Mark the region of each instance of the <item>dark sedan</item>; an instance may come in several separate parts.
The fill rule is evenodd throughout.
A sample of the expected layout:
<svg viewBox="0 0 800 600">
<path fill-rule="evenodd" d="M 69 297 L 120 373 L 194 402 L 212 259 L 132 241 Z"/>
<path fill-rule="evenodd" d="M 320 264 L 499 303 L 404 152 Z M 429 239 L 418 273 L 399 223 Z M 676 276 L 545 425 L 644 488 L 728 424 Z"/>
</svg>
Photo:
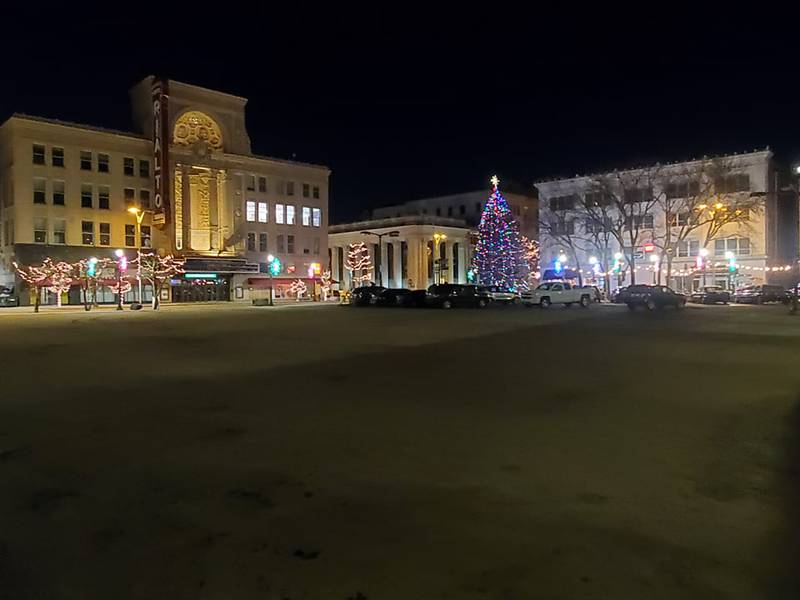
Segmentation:
<svg viewBox="0 0 800 600">
<path fill-rule="evenodd" d="M 404 297 L 412 291 L 404 288 L 387 288 L 372 297 L 371 302 L 374 306 L 393 307 L 403 305 Z"/>
<path fill-rule="evenodd" d="M 739 303 L 760 304 L 772 302 L 779 302 L 787 304 L 791 301 L 791 294 L 780 285 L 768 284 L 745 287 L 737 291 L 734 296 L 734 302 Z"/>
<path fill-rule="evenodd" d="M 686 296 L 675 292 L 670 288 L 665 286 L 651 285 L 632 285 L 627 288 L 624 297 L 620 299 L 627 305 L 630 310 L 634 310 L 638 306 L 643 306 L 652 311 L 671 306 L 677 309 L 683 308 L 686 302 Z"/>
<path fill-rule="evenodd" d="M 449 284 L 437 284 L 429 287 L 426 297 L 426 303 L 431 306 L 447 309 L 458 307 L 464 307 L 485 308 L 491 301 L 491 294 L 483 288 L 473 285 Z"/>
<path fill-rule="evenodd" d="M 350 304 L 356 306 L 367 306 L 372 304 L 372 299 L 377 296 L 387 288 L 372 285 L 370 286 L 365 286 L 354 289 L 351 293 Z"/>
<path fill-rule="evenodd" d="M 693 303 L 706 304 L 728 304 L 731 300 L 731 296 L 730 292 L 719 286 L 706 286 L 694 292 L 690 295 L 689 301 Z"/>
</svg>

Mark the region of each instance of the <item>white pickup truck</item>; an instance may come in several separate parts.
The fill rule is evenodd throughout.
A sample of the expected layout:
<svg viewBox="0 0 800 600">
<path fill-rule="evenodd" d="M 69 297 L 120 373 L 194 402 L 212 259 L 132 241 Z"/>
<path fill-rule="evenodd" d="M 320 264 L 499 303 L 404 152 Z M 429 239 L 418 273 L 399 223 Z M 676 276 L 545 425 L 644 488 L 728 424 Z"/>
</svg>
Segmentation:
<svg viewBox="0 0 800 600">
<path fill-rule="evenodd" d="M 535 290 L 524 292 L 521 297 L 523 304 L 529 308 L 535 305 L 546 308 L 553 304 L 562 304 L 568 307 L 576 303 L 585 308 L 589 306 L 592 301 L 591 290 L 587 288 L 583 288 L 559 281 L 542 283 Z"/>
</svg>

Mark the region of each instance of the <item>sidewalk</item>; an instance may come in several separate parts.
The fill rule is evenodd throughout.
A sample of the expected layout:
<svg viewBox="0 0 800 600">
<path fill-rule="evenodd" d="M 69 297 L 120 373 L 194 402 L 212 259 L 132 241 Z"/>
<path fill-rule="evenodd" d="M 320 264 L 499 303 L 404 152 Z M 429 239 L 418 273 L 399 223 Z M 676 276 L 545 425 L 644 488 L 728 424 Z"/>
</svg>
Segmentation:
<svg viewBox="0 0 800 600">
<path fill-rule="evenodd" d="M 291 300 L 277 300 L 274 307 L 266 306 L 254 306 L 250 303 L 238 302 L 226 302 L 162 303 L 158 312 L 165 312 L 208 309 L 215 310 L 248 309 L 255 310 L 270 310 L 303 307 L 339 306 L 339 301 L 320 302 L 306 301 L 299 302 Z M 66 305 L 59 307 L 52 305 L 43 305 L 39 307 L 39 314 L 61 315 L 72 314 L 102 314 L 125 313 L 153 312 L 150 303 L 146 303 L 140 311 L 132 311 L 129 304 L 124 305 L 123 311 L 118 311 L 116 305 L 105 304 L 93 307 L 86 312 L 83 305 Z M 33 306 L 0 307 L 0 317 L 16 315 L 31 315 L 35 314 Z"/>
</svg>

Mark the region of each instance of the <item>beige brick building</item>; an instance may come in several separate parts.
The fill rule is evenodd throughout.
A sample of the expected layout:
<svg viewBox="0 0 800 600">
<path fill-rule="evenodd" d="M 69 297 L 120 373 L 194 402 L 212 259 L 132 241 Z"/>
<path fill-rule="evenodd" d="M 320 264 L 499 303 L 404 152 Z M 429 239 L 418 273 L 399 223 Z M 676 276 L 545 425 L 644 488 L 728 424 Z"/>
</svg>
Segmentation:
<svg viewBox="0 0 800 600">
<path fill-rule="evenodd" d="M 246 99 L 174 81 L 162 83 L 166 118 L 163 123 L 164 153 L 155 151 L 154 78 L 148 77 L 132 88 L 130 93 L 136 132 L 125 132 L 16 114 L 0 126 L 0 284 L 15 285 L 22 303 L 29 301 L 14 274 L 11 262 L 36 263 L 46 256 L 72 261 L 91 256 L 108 257 L 121 248 L 132 258 L 140 246 L 186 257 L 187 276 L 173 281 L 167 301 L 248 300 L 253 290 L 264 287 L 267 255 L 279 257 L 283 269 L 275 281 L 278 294 L 296 278 L 305 278 L 311 289 L 319 271 L 327 267 L 328 183 L 330 172 L 326 167 L 253 155 L 245 123 Z M 145 213 L 139 229 L 132 206 Z M 166 202 L 160 211 L 159 176 Z"/>
</svg>

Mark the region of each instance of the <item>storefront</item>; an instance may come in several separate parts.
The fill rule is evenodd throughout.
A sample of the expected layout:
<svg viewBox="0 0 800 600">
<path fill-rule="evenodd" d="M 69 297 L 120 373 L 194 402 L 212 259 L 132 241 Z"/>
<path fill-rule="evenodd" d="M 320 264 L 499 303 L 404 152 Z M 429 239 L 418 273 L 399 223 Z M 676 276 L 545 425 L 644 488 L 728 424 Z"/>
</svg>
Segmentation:
<svg viewBox="0 0 800 600">
<path fill-rule="evenodd" d="M 177 303 L 230 301 L 230 275 L 214 273 L 186 273 L 181 277 L 170 281 L 171 294 L 171 301 Z"/>
</svg>

